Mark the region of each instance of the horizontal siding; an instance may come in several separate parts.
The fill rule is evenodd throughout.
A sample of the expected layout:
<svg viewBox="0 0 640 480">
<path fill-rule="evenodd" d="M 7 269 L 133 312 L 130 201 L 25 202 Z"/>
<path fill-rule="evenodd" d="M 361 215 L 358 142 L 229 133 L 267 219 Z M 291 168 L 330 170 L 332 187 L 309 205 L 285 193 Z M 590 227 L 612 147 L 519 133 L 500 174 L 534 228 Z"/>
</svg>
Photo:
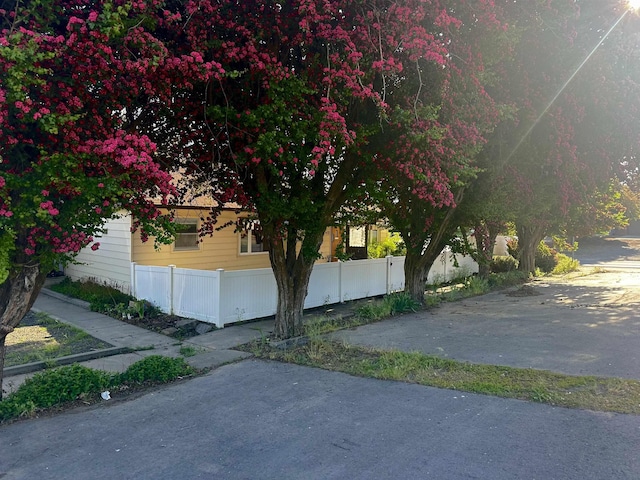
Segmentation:
<svg viewBox="0 0 640 480">
<path fill-rule="evenodd" d="M 122 217 L 110 220 L 105 225 L 106 232 L 100 236 L 95 236 L 95 241 L 100 244 L 98 250 L 94 251 L 89 246 L 81 250 L 75 259 L 76 263 L 65 266 L 65 274 L 73 280 L 93 280 L 98 282 L 115 286 L 125 291 L 129 291 L 130 287 L 131 237 L 130 229 L 131 225 L 131 217 L 127 215 Z"/>
<path fill-rule="evenodd" d="M 133 234 L 132 253 L 132 260 L 141 265 L 175 265 L 180 268 L 211 270 L 222 269 L 230 271 L 263 268 L 270 268 L 268 253 L 244 254 L 239 254 L 239 235 L 231 225 L 213 233 L 211 237 L 203 237 L 199 250 L 174 250 L 173 245 L 164 245 L 155 250 L 152 239 L 142 244 L 139 233 Z M 178 211 L 177 218 L 198 218 L 205 213 L 199 210 L 185 210 Z M 330 254 L 330 234 L 328 228 L 322 248 L 323 259 L 318 262 L 324 262 Z M 237 216 L 234 212 L 224 211 L 219 218 L 218 223 L 236 222 Z"/>
</svg>

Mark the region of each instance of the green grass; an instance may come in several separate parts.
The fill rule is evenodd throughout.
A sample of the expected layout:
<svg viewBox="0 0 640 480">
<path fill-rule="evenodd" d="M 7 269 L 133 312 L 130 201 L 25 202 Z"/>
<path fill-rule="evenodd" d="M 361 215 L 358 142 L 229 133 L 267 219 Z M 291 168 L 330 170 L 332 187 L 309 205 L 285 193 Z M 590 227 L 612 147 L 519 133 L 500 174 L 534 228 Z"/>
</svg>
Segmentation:
<svg viewBox="0 0 640 480">
<path fill-rule="evenodd" d="M 71 297 L 80 299 L 89 302 L 92 310 L 103 313 L 108 313 L 112 310 L 120 305 L 128 306 L 130 301 L 135 301 L 135 297 L 125 294 L 114 288 L 91 281 L 80 282 L 71 280 L 66 278 L 61 282 L 56 284 L 52 284 L 49 288 L 54 291 Z"/>
<path fill-rule="evenodd" d="M 202 353 L 206 351 L 203 347 L 198 347 L 191 345 L 182 345 L 179 350 L 179 354 L 186 358 L 188 357 L 192 357 L 200 353 Z"/>
<path fill-rule="evenodd" d="M 547 371 L 500 366 L 472 364 L 415 352 L 382 351 L 352 346 L 317 338 L 312 340 L 306 345 L 284 350 L 270 348 L 267 344 L 257 342 L 243 347 L 258 357 L 268 359 L 338 371 L 357 376 L 398 381 L 480 394 L 538 402 L 564 407 L 633 414 L 640 414 L 640 382 L 633 380 L 587 376 L 572 376 Z"/>
<path fill-rule="evenodd" d="M 61 357 L 101 349 L 112 347 L 112 345 L 92 337 L 85 332 L 75 327 L 55 320 L 42 313 L 28 315 L 23 321 L 6 339 L 5 367 L 20 365 L 33 362 L 52 360 Z"/>
</svg>

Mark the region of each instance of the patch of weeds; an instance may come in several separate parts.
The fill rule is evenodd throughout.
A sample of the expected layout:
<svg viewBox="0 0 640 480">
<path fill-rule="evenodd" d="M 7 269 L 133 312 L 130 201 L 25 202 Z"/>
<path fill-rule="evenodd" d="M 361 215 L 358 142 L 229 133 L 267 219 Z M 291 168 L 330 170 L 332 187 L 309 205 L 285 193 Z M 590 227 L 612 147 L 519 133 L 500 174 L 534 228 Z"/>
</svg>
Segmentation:
<svg viewBox="0 0 640 480">
<path fill-rule="evenodd" d="M 113 376 L 105 372 L 90 369 L 79 364 L 75 364 L 37 373 L 30 378 L 3 402 L 16 402 L 20 404 L 30 404 L 39 409 L 51 407 L 58 404 L 75 400 L 82 396 L 108 388 L 113 382 Z"/>
<path fill-rule="evenodd" d="M 99 400 L 99 393 L 107 389 L 122 391 L 130 388 L 168 382 L 197 373 L 195 369 L 186 364 L 183 358 L 172 358 L 156 356 L 151 356 L 131 365 L 123 374 L 113 374 L 103 371 L 91 369 L 78 364 L 56 368 L 37 373 L 27 380 L 15 391 L 0 402 L 0 423 L 23 417 L 32 416 L 45 409 L 70 405 L 79 400 L 89 404 Z"/>
<path fill-rule="evenodd" d="M 387 317 L 391 315 L 391 305 L 387 302 L 382 301 L 384 300 L 371 300 L 363 305 L 359 306 L 356 311 L 356 315 L 365 320 L 372 321 L 379 320 Z"/>
<path fill-rule="evenodd" d="M 640 382 L 635 380 L 586 376 L 571 376 L 547 371 L 500 366 L 472 364 L 415 352 L 383 351 L 351 346 L 338 342 L 318 339 L 311 344 L 297 347 L 284 351 L 271 348 L 267 345 L 247 346 L 257 357 L 338 371 L 359 376 L 398 381 L 476 393 L 538 402 L 565 407 L 634 414 L 640 414 Z"/>
<path fill-rule="evenodd" d="M 191 357 L 196 355 L 204 350 L 200 347 L 196 347 L 191 345 L 182 345 L 179 350 L 180 355 L 184 357 Z"/>
<path fill-rule="evenodd" d="M 481 295 L 489 292 L 490 288 L 489 283 L 487 279 L 475 276 L 471 276 L 466 279 L 463 289 L 469 294 L 473 296 L 476 295 Z"/>
<path fill-rule="evenodd" d="M 135 301 L 135 298 L 116 289 L 96 282 L 88 281 L 83 282 L 70 280 L 67 276 L 61 283 L 54 284 L 49 287 L 52 290 L 62 294 L 89 302 L 92 310 L 97 312 L 109 314 L 111 309 L 115 308 L 119 305 L 129 305 L 129 301 Z"/>
<path fill-rule="evenodd" d="M 363 320 L 368 321 L 375 321 L 392 315 L 418 311 L 422 306 L 408 294 L 404 292 L 398 292 L 386 296 L 381 300 L 371 300 L 357 308 L 356 315 Z"/>
<path fill-rule="evenodd" d="M 303 327 L 303 335 L 313 338 L 338 330 L 342 327 L 337 319 L 335 319 L 323 316 L 318 316 L 312 318 L 306 322 Z"/>
<path fill-rule="evenodd" d="M 458 288 L 452 287 L 441 293 L 440 297 L 442 301 L 449 302 L 459 301 L 467 296 L 462 290 Z"/>
<path fill-rule="evenodd" d="M 513 286 L 521 284 L 529 280 L 529 274 L 525 272 L 517 271 L 508 271 L 510 272 L 494 273 L 490 274 L 487 280 L 490 288 L 493 289 L 507 288 Z"/>
<path fill-rule="evenodd" d="M 194 369 L 186 363 L 183 358 L 173 358 L 156 355 L 152 355 L 141 360 L 132 365 L 123 373 L 119 375 L 119 383 L 137 383 L 148 382 L 165 383 L 174 380 L 179 377 L 189 375 L 194 373 Z"/>
<path fill-rule="evenodd" d="M 387 304 L 391 315 L 410 312 L 417 312 L 421 307 L 420 303 L 415 300 L 407 293 L 403 292 L 389 294 L 383 298 L 383 303 Z"/>
<path fill-rule="evenodd" d="M 428 292 L 425 296 L 425 307 L 430 308 L 432 308 L 438 306 L 442 301 L 442 297 L 439 295 L 435 293 Z"/>
</svg>

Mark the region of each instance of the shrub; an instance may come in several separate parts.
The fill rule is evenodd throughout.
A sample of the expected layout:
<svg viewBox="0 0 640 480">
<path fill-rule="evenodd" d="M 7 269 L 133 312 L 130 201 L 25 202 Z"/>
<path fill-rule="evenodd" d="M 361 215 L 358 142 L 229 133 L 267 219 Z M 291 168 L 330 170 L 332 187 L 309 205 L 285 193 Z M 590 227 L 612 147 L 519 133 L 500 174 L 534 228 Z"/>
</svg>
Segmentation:
<svg viewBox="0 0 640 480">
<path fill-rule="evenodd" d="M 542 241 L 538 245 L 535 257 L 536 267 L 540 269 L 543 273 L 551 273 L 557 265 L 557 252 L 553 249 L 548 246 Z"/>
<path fill-rule="evenodd" d="M 490 269 L 492 273 L 499 273 L 510 272 L 516 270 L 518 265 L 518 261 L 512 256 L 508 255 L 509 256 L 494 256 L 491 261 L 490 265 Z"/>
<path fill-rule="evenodd" d="M 557 254 L 557 264 L 553 270 L 551 274 L 564 274 L 572 272 L 579 270 L 580 266 L 580 262 L 563 254 Z"/>
<path fill-rule="evenodd" d="M 367 248 L 367 253 L 370 258 L 383 258 L 389 255 L 398 256 L 406 255 L 406 247 L 399 234 L 398 233 L 394 233 L 380 242 L 372 242 Z"/>
<path fill-rule="evenodd" d="M 5 401 L 10 401 L 16 406 L 30 405 L 34 408 L 48 408 L 66 402 L 73 401 L 84 395 L 106 389 L 113 384 L 114 379 L 112 375 L 106 372 L 91 369 L 78 364 L 75 364 L 37 373 L 26 381 Z"/>
<path fill-rule="evenodd" d="M 194 369 L 186 363 L 183 358 L 173 358 L 154 355 L 145 358 L 131 365 L 126 371 L 119 375 L 119 381 L 122 383 L 132 383 L 155 382 L 165 383 L 176 379 L 179 377 L 188 375 L 194 373 Z"/>
</svg>

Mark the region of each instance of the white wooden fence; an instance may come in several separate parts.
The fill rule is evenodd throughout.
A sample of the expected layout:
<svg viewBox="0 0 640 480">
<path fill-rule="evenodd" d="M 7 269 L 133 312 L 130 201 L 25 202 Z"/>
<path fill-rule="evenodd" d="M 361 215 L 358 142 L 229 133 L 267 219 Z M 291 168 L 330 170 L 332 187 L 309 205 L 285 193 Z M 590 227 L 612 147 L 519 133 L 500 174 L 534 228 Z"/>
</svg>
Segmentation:
<svg viewBox="0 0 640 480">
<path fill-rule="evenodd" d="M 277 302 L 277 286 L 271 269 L 262 269 L 227 271 L 221 269 L 213 271 L 178 268 L 174 266 L 163 267 L 138 265 L 134 261 L 131 265 L 132 295 L 139 299 L 144 299 L 154 304 L 164 312 L 212 323 L 221 328 L 227 324 L 275 315 Z M 304 308 L 311 308 L 401 291 L 404 287 L 404 267 L 405 257 L 385 257 L 387 258 L 316 264 L 313 269 Z M 455 266 L 450 254 L 445 250 L 429 273 L 428 281 L 444 281 L 458 276 L 463 269 L 466 274 L 477 272 L 477 264 L 468 257 L 458 256 L 459 267 Z"/>
</svg>

